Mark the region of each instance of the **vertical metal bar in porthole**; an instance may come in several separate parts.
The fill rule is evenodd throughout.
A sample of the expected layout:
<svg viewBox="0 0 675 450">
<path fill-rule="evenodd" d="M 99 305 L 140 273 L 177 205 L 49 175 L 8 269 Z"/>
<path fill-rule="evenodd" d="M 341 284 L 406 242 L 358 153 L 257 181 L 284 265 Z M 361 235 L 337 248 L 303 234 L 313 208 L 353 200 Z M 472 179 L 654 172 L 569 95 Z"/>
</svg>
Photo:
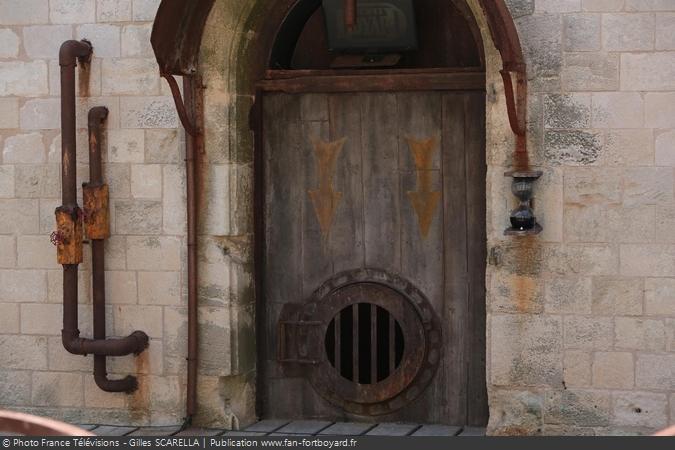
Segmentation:
<svg viewBox="0 0 675 450">
<path fill-rule="evenodd" d="M 393 316 L 389 312 L 388 316 L 389 320 L 389 330 L 388 334 L 389 346 L 389 376 L 394 372 L 396 363 L 395 337 L 395 331 L 396 326 L 395 321 Z"/>
<path fill-rule="evenodd" d="M 341 316 L 341 312 L 336 315 L 334 322 L 334 354 L 335 368 L 338 373 L 341 374 Z"/>
<path fill-rule="evenodd" d="M 371 332 L 370 337 L 371 359 L 371 367 L 370 376 L 371 376 L 370 383 L 376 383 L 378 379 L 377 373 L 378 369 L 378 353 L 377 330 L 377 311 L 378 307 L 374 304 L 371 304 L 371 326 L 370 328 Z"/>
<path fill-rule="evenodd" d="M 353 363 L 352 365 L 353 369 L 352 378 L 354 382 L 359 383 L 359 315 L 358 304 L 354 304 L 352 307 L 352 337 L 353 335 L 352 344 L 353 351 L 352 354 Z"/>
</svg>

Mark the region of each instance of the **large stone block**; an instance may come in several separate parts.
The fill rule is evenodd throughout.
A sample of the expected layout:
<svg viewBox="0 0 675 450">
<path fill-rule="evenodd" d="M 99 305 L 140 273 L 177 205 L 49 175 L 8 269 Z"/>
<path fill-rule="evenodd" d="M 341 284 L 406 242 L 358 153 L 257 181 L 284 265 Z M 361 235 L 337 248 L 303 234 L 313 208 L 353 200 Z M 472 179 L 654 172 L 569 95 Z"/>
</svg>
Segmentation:
<svg viewBox="0 0 675 450">
<path fill-rule="evenodd" d="M 121 164 L 109 163 L 104 165 L 104 178 L 109 186 L 110 194 L 110 199 L 125 199 L 130 197 L 130 166 L 127 164 Z M 114 202 L 112 202 L 110 207 L 114 207 Z M 112 209 L 111 211 L 111 216 L 114 216 Z"/>
<path fill-rule="evenodd" d="M 105 274 L 106 301 L 111 304 L 136 304 L 138 300 L 137 291 L 137 276 L 136 272 L 120 271 L 106 271 Z"/>
<path fill-rule="evenodd" d="M 18 35 L 12 30 L 7 28 L 8 29 L 0 29 L 0 58 L 7 59 L 13 58 L 17 58 L 19 51 L 19 46 L 20 40 Z"/>
<path fill-rule="evenodd" d="M 672 0 L 626 0 L 626 4 L 625 7 L 627 11 L 675 11 L 675 5 Z"/>
<path fill-rule="evenodd" d="M 133 21 L 150 21 L 154 20 L 156 13 L 160 3 L 160 0 L 133 0 Z"/>
<path fill-rule="evenodd" d="M 533 313 L 535 314 L 543 312 L 544 306 L 544 283 L 533 277 L 500 272 L 491 272 L 489 293 L 490 303 L 490 307 L 493 312 L 512 313 L 516 312 L 523 313 Z"/>
<path fill-rule="evenodd" d="M 56 336 L 60 335 L 64 324 L 59 319 L 63 314 L 62 306 L 58 304 L 45 303 L 43 304 L 33 304 L 27 303 L 21 305 L 21 333 L 29 335 L 47 335 Z"/>
<path fill-rule="evenodd" d="M 187 221 L 186 210 L 186 174 L 184 165 L 165 165 L 163 169 L 163 230 L 165 234 L 181 235 L 185 233 Z"/>
<path fill-rule="evenodd" d="M 18 267 L 28 269 L 58 269 L 61 267 L 56 260 L 56 254 L 54 246 L 50 242 L 49 236 L 44 235 L 32 236 L 28 235 L 18 236 L 17 246 L 18 260 Z"/>
<path fill-rule="evenodd" d="M 666 333 L 663 321 L 659 320 L 642 319 L 627 317 L 617 317 L 615 324 L 615 348 L 620 349 L 638 350 L 661 351 L 665 350 L 666 338 Z"/>
<path fill-rule="evenodd" d="M 580 52 L 582 53 L 567 53 L 564 55 L 562 71 L 562 86 L 564 91 L 614 91 L 619 89 L 619 54 L 613 53 Z"/>
<path fill-rule="evenodd" d="M 134 198 L 143 199 L 157 199 L 162 197 L 162 166 L 158 165 L 152 165 L 148 164 L 144 165 L 131 165 L 131 193 Z"/>
<path fill-rule="evenodd" d="M 626 244 L 621 246 L 621 274 L 628 276 L 638 276 L 675 277 L 675 247 L 671 245 L 655 244 L 648 244 L 636 245 Z"/>
<path fill-rule="evenodd" d="M 97 0 L 97 22 L 124 22 L 131 21 L 132 17 L 132 0 Z"/>
<path fill-rule="evenodd" d="M 675 89 L 675 52 L 652 52 L 648 53 L 622 53 L 621 58 L 621 90 L 630 91 L 666 91 Z M 659 68 L 659 70 L 654 70 L 654 68 Z"/>
<path fill-rule="evenodd" d="M 164 307 L 164 363 L 165 373 L 170 374 L 184 374 L 187 366 L 185 358 L 185 344 L 187 341 L 187 310 L 184 308 Z"/>
<path fill-rule="evenodd" d="M 653 130 L 647 129 L 624 129 L 618 130 L 609 130 L 605 133 L 603 149 L 596 162 L 599 166 L 622 166 L 626 167 L 641 166 L 651 166 L 654 162 L 654 141 Z"/>
<path fill-rule="evenodd" d="M 675 180 L 672 168 L 631 168 L 624 171 L 623 183 L 624 189 L 624 205 L 630 206 L 643 205 L 656 205 L 671 204 L 675 201 L 674 190 L 674 184 Z"/>
<path fill-rule="evenodd" d="M 582 130 L 547 130 L 544 136 L 544 155 L 548 163 L 554 164 L 575 165 L 587 165 L 595 163 L 602 151 L 603 137 L 599 132 Z"/>
<path fill-rule="evenodd" d="M 108 161 L 115 163 L 143 163 L 144 159 L 144 147 L 145 135 L 142 130 L 133 130 L 123 129 L 121 130 L 110 130 L 108 133 Z"/>
<path fill-rule="evenodd" d="M 37 25 L 23 28 L 23 45 L 28 57 L 32 59 L 53 59 L 58 58 L 60 46 L 65 41 L 73 38 L 72 27 L 67 25 Z"/>
<path fill-rule="evenodd" d="M 137 235 L 160 234 L 162 230 L 162 202 L 145 200 L 126 200 L 115 202 L 116 233 L 130 235 Z"/>
<path fill-rule="evenodd" d="M 0 302 L 42 302 L 46 300 L 47 294 L 47 279 L 45 271 L 33 270 L 0 270 Z"/>
<path fill-rule="evenodd" d="M 675 50 L 675 14 L 671 13 L 662 13 L 656 15 L 656 26 L 655 24 L 656 32 L 656 50 Z"/>
<path fill-rule="evenodd" d="M 644 103 L 641 94 L 629 92 L 604 92 L 592 94 L 592 122 L 594 128 L 642 128 L 644 121 Z"/>
<path fill-rule="evenodd" d="M 546 394 L 544 415 L 546 423 L 582 426 L 604 426 L 609 424 L 611 415 L 611 400 L 609 392 L 597 391 L 575 390 L 567 390 L 550 392 Z"/>
<path fill-rule="evenodd" d="M 162 237 L 158 236 L 146 237 L 135 237 L 129 236 L 127 239 L 127 267 L 131 270 L 158 271 L 179 271 L 181 268 L 181 243 L 180 239 L 173 237 Z"/>
<path fill-rule="evenodd" d="M 121 38 L 122 52 L 122 56 L 127 57 L 153 57 L 154 55 L 150 42 L 150 36 L 152 29 L 152 24 L 144 24 L 142 25 L 127 25 L 123 28 Z"/>
<path fill-rule="evenodd" d="M 638 354 L 636 368 L 636 387 L 640 389 L 656 390 L 661 391 L 672 391 L 675 387 L 675 355 L 651 354 Z"/>
<path fill-rule="evenodd" d="M 562 63 L 562 19 L 560 15 L 553 14 L 524 16 L 516 20 L 517 25 L 527 64 L 529 76 L 533 78 L 551 78 L 559 75 Z M 539 7 L 539 1 L 534 5 Z"/>
<path fill-rule="evenodd" d="M 28 133 L 9 137 L 5 139 L 3 151 L 3 164 L 38 164 L 46 162 L 46 150 L 41 133 Z"/>
<path fill-rule="evenodd" d="M 19 304 L 7 303 L 8 304 L 0 303 L 0 334 L 18 334 L 20 331 Z"/>
<path fill-rule="evenodd" d="M 182 302 L 181 287 L 181 272 L 138 272 L 138 282 L 139 304 L 158 305 L 180 306 Z"/>
<path fill-rule="evenodd" d="M 118 357 L 109 359 L 109 369 L 110 373 L 125 374 L 131 373 L 159 375 L 164 373 L 163 369 L 164 347 L 163 343 L 161 339 L 150 339 L 149 347 L 144 352 L 139 355 L 129 355 L 122 357 Z"/>
<path fill-rule="evenodd" d="M 510 12 L 512 17 L 516 18 L 520 17 L 534 13 L 535 7 L 534 0 L 506 0 L 506 4 Z"/>
<path fill-rule="evenodd" d="M 603 25 L 602 29 L 604 49 L 608 51 L 620 51 L 624 52 L 631 51 L 652 50 L 654 47 L 655 25 L 655 20 L 654 15 L 650 14 L 623 13 L 603 14 Z"/>
<path fill-rule="evenodd" d="M 675 93 L 666 93 L 647 93 L 645 96 L 645 123 L 646 127 L 660 129 L 675 128 Z"/>
<path fill-rule="evenodd" d="M 593 279 L 592 292 L 592 314 L 612 316 L 615 315 L 634 316 L 641 315 L 643 310 L 643 298 L 644 284 L 642 280 L 638 278 L 608 277 L 597 277 Z"/>
<path fill-rule="evenodd" d="M 591 278 L 574 278 L 554 278 L 547 280 L 546 284 L 545 305 L 545 312 L 551 314 L 569 314 L 573 313 L 580 314 L 590 314 L 591 310 Z"/>
<path fill-rule="evenodd" d="M 634 375 L 635 371 L 632 353 L 624 352 L 596 352 L 593 364 L 593 386 L 599 388 L 622 389 L 631 389 L 634 385 Z"/>
<path fill-rule="evenodd" d="M 177 129 L 162 129 L 152 130 L 145 130 L 145 159 L 146 163 L 166 164 L 178 164 L 185 158 L 184 151 L 185 140 L 182 131 Z"/>
<path fill-rule="evenodd" d="M 43 370 L 47 369 L 47 337 L 12 335 L 0 335 L 0 366 L 5 370 Z"/>
<path fill-rule="evenodd" d="M 625 0 L 582 0 L 582 8 L 584 11 L 603 12 L 607 12 L 620 11 L 623 9 Z"/>
<path fill-rule="evenodd" d="M 490 355 L 491 363 L 491 376 L 492 384 L 499 386 L 522 385 L 559 386 L 562 382 L 562 327 L 561 319 L 557 317 L 546 317 L 526 315 L 493 315 L 492 320 Z M 514 342 L 519 342 L 518 346 L 511 345 Z"/>
<path fill-rule="evenodd" d="M 78 407 L 83 404 L 83 382 L 81 374 L 71 373 L 43 372 L 34 372 L 32 375 L 32 404 L 36 406 L 65 406 Z"/>
<path fill-rule="evenodd" d="M 86 372 L 89 377 L 93 369 L 93 358 L 84 356 L 71 354 L 65 350 L 60 336 L 49 337 L 48 348 L 49 370 L 64 372 Z M 91 320 L 91 315 L 88 316 L 89 320 Z M 83 335 L 89 337 L 92 335 Z"/>
<path fill-rule="evenodd" d="M 17 165 L 15 171 L 15 183 L 16 197 L 21 198 L 58 198 L 61 194 L 61 166 L 54 164 L 46 165 Z"/>
<path fill-rule="evenodd" d="M 102 63 L 102 74 L 103 78 L 102 89 L 103 95 L 131 95 L 135 96 L 150 95 L 155 95 L 159 94 L 159 77 L 156 60 L 148 58 L 122 58 L 120 59 L 104 59 Z"/>
<path fill-rule="evenodd" d="M 16 238 L 13 236 L 0 235 L 0 268 L 12 268 L 16 267 L 17 259 Z"/>
<path fill-rule="evenodd" d="M 661 394 L 642 392 L 617 392 L 613 394 L 613 424 L 621 426 L 646 427 L 653 428 L 654 430 L 664 428 L 667 423 L 667 405 L 668 399 L 666 394 Z"/>
<path fill-rule="evenodd" d="M 608 168 L 571 168 L 565 170 L 564 190 L 565 194 L 564 201 L 568 204 L 590 205 L 597 204 L 620 203 L 622 199 L 622 173 L 620 170 Z"/>
<path fill-rule="evenodd" d="M 204 195 L 216 201 L 205 211 L 202 223 L 202 231 L 206 233 L 221 236 L 243 235 L 252 231 L 252 212 L 250 202 L 242 200 L 252 198 L 253 185 L 252 165 L 231 164 L 229 165 L 211 165 L 205 176 L 205 182 Z"/>
<path fill-rule="evenodd" d="M 0 98 L 0 129 L 11 129 L 19 127 L 19 103 L 18 98 Z M 1 35 L 0 39 L 2 39 Z"/>
<path fill-rule="evenodd" d="M 612 319 L 607 317 L 564 316 L 564 344 L 566 349 L 597 350 L 607 350 L 612 348 L 613 342 L 613 332 Z"/>
<path fill-rule="evenodd" d="M 22 129 L 27 130 L 56 129 L 60 128 L 61 124 L 61 120 L 60 99 L 36 99 L 34 100 L 28 100 L 20 110 L 20 125 Z"/>
<path fill-rule="evenodd" d="M 26 379 L 28 375 L 26 372 L 6 370 L 3 369 L 0 373 L 0 396 L 4 407 L 11 406 L 17 406 L 30 405 L 31 400 L 30 385 Z"/>
<path fill-rule="evenodd" d="M 601 47 L 601 14 L 570 14 L 564 16 L 564 50 L 569 51 L 599 51 Z"/>
<path fill-rule="evenodd" d="M 0 199 L 0 233 L 7 234 L 17 233 L 18 234 L 37 234 L 39 231 L 39 205 L 37 200 Z"/>
<path fill-rule="evenodd" d="M 91 23 L 96 21 L 96 4 L 95 0 L 50 0 L 50 21 L 53 23 L 62 23 L 66 24 L 79 23 Z"/>
<path fill-rule="evenodd" d="M 117 305 L 113 307 L 113 315 L 114 331 L 117 336 L 125 336 L 137 330 L 141 330 L 153 338 L 162 338 L 163 332 L 163 327 L 162 308 L 157 306 Z"/>
<path fill-rule="evenodd" d="M 47 271 L 47 301 L 51 303 L 62 303 L 63 299 L 63 278 L 62 269 L 60 270 L 51 270 Z M 79 272 L 78 281 L 78 300 L 81 306 L 85 304 L 91 303 L 91 277 L 89 272 L 81 269 Z M 80 317 L 84 317 L 82 313 Z"/>
<path fill-rule="evenodd" d="M 46 23 L 49 21 L 49 3 L 43 0 L 0 0 L 0 25 L 24 25 Z"/>
<path fill-rule="evenodd" d="M 540 434 L 543 420 L 544 399 L 542 393 L 525 390 L 493 389 L 490 393 L 490 422 L 488 426 L 489 435 L 523 436 Z"/>
<path fill-rule="evenodd" d="M 591 352 L 570 350 L 564 352 L 563 367 L 563 380 L 566 387 L 586 387 L 591 385 L 591 373 L 592 359 Z"/>
<path fill-rule="evenodd" d="M 675 315 L 675 279 L 669 278 L 647 278 L 645 281 L 645 314 L 659 316 L 671 316 Z"/>
<path fill-rule="evenodd" d="M 591 121 L 591 95 L 583 93 L 575 93 L 571 94 L 551 94 L 544 96 L 544 127 L 554 129 L 566 129 L 589 128 Z"/>
<path fill-rule="evenodd" d="M 127 407 L 127 396 L 116 393 L 110 393 L 103 391 L 97 386 L 93 377 L 89 376 L 84 376 L 84 406 L 90 408 L 96 408 L 119 409 Z"/>
<path fill-rule="evenodd" d="M 657 132 L 655 146 L 655 162 L 657 166 L 675 166 L 675 131 L 669 130 L 667 131 Z"/>
<path fill-rule="evenodd" d="M 119 57 L 121 53 L 120 34 L 120 29 L 117 25 L 103 24 L 85 24 L 77 27 L 76 36 L 78 40 L 86 39 L 93 43 L 93 56 L 99 58 L 114 58 Z"/>
<path fill-rule="evenodd" d="M 20 61 L 4 61 L 0 63 L 0 96 L 36 97 L 48 94 L 48 76 L 47 63 L 44 61 L 34 61 L 30 62 Z"/>
<path fill-rule="evenodd" d="M 550 13 L 562 13 L 579 11 L 581 8 L 581 0 L 537 0 L 535 6 L 535 12 Z"/>
<path fill-rule="evenodd" d="M 179 123 L 174 103 L 171 97 L 125 97 L 120 100 L 120 107 L 122 115 L 122 128 L 161 128 L 174 129 L 178 127 Z"/>
<path fill-rule="evenodd" d="M 15 196 L 15 166 L 9 165 L 0 166 L 0 198 L 11 198 Z"/>
</svg>

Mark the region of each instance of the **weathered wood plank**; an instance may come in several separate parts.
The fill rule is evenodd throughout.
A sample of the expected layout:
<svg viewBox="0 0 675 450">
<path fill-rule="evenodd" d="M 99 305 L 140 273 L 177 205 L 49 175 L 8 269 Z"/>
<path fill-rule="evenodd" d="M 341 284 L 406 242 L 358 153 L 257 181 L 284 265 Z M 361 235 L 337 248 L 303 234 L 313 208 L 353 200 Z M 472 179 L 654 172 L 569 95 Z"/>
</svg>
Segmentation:
<svg viewBox="0 0 675 450">
<path fill-rule="evenodd" d="M 468 291 L 467 282 L 467 264 L 466 175 L 464 95 L 446 94 L 443 98 L 443 138 L 445 149 L 443 156 L 444 192 L 444 211 L 443 228 L 446 232 L 444 238 L 444 257 L 445 273 L 444 294 L 447 306 L 440 312 L 442 322 L 447 325 L 444 330 L 444 356 L 441 369 L 447 374 L 445 389 L 448 402 L 447 423 L 465 424 L 467 419 L 467 394 L 466 389 L 467 375 L 467 367 L 465 345 L 466 334 L 470 329 L 466 322 L 469 318 L 467 308 Z"/>
<path fill-rule="evenodd" d="M 290 434 L 310 434 L 310 435 L 318 433 L 333 424 L 333 422 L 327 421 L 299 420 L 301 421 L 294 421 L 277 430 L 275 433 Z"/>
<path fill-rule="evenodd" d="M 400 181 L 397 175 L 399 170 L 399 147 L 397 117 L 397 103 L 395 94 L 369 94 L 361 97 L 362 137 L 363 176 L 365 235 L 365 266 L 376 267 L 396 273 L 400 273 Z"/>
<path fill-rule="evenodd" d="M 317 434 L 319 435 L 348 436 L 357 436 L 362 435 L 376 426 L 375 424 L 342 422 L 338 422 L 324 429 Z"/>
<path fill-rule="evenodd" d="M 481 437 L 486 436 L 486 429 L 483 427 L 465 427 L 459 435 L 461 437 Z"/>
<path fill-rule="evenodd" d="M 267 420 L 262 420 L 245 428 L 243 431 L 250 432 L 260 432 L 267 433 L 275 431 L 281 428 L 291 422 L 287 420 Z"/>
<path fill-rule="evenodd" d="M 378 425 L 374 428 L 366 433 L 367 436 L 407 436 L 411 434 L 421 426 L 416 424 L 400 423 L 384 423 Z"/>
<path fill-rule="evenodd" d="M 421 437 L 425 436 L 428 437 L 441 437 L 456 436 L 462 431 L 462 427 L 457 426 L 439 425 L 424 425 L 413 433 L 412 436 Z"/>
</svg>

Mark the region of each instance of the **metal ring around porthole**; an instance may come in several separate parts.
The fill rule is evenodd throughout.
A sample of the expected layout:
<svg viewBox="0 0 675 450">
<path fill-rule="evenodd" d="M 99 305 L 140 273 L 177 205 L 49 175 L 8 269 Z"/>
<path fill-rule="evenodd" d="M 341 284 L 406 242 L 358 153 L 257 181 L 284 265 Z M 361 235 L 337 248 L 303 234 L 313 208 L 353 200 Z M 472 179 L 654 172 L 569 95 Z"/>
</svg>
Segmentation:
<svg viewBox="0 0 675 450">
<path fill-rule="evenodd" d="M 434 376 L 440 361 L 441 345 L 440 323 L 431 305 L 419 289 L 400 277 L 376 269 L 360 269 L 342 273 L 329 280 L 314 293 L 310 301 L 303 309 L 301 320 L 323 325 L 316 335 L 324 340 L 317 345 L 323 350 L 318 361 L 309 368 L 309 379 L 314 388 L 327 400 L 349 412 L 360 415 L 382 415 L 398 410 L 419 396 Z"/>
</svg>

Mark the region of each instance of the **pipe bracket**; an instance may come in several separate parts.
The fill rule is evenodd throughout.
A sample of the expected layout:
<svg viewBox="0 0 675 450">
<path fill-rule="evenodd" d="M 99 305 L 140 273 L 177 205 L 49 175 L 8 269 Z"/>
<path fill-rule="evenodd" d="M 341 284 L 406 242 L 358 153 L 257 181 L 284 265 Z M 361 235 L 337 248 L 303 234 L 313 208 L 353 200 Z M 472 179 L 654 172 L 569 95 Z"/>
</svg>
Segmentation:
<svg viewBox="0 0 675 450">
<path fill-rule="evenodd" d="M 78 206 L 72 207 L 61 206 L 55 210 L 57 230 L 55 235 L 60 238 L 56 240 L 57 252 L 57 260 L 60 265 L 77 265 L 83 263 L 83 227 L 81 210 Z"/>
<path fill-rule="evenodd" d="M 91 183 L 83 183 L 83 199 L 85 223 L 84 222 L 86 236 L 90 239 L 106 239 L 110 236 L 109 217 L 109 188 L 107 184 L 98 185 Z"/>
</svg>

